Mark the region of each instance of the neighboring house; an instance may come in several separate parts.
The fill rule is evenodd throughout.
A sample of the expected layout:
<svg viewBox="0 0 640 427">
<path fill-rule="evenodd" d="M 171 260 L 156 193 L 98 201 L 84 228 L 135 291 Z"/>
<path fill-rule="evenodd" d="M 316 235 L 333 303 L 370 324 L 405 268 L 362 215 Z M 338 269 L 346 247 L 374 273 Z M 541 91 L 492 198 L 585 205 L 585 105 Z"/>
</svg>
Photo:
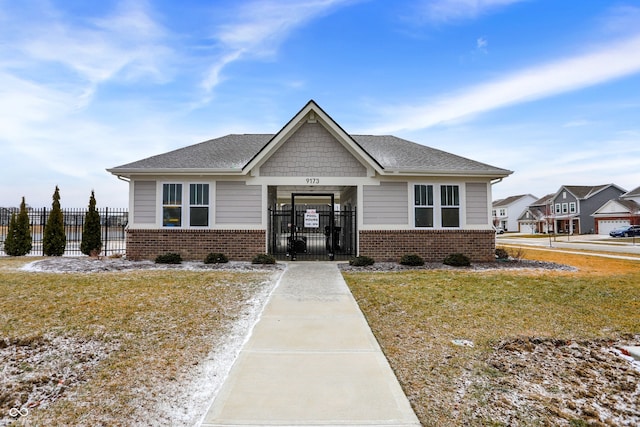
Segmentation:
<svg viewBox="0 0 640 427">
<path fill-rule="evenodd" d="M 638 187 L 625 193 L 621 196 L 622 199 L 634 201 L 639 204 L 640 204 L 640 187 Z"/>
<path fill-rule="evenodd" d="M 249 260 L 259 253 L 269 253 L 282 258 L 287 255 L 300 259 L 332 259 L 366 255 L 378 260 L 398 260 L 402 255 L 415 253 L 430 261 L 440 261 L 450 253 L 462 252 L 475 261 L 494 260 L 495 237 L 490 214 L 492 181 L 506 177 L 512 172 L 391 136 L 350 135 L 313 101 L 309 101 L 277 134 L 252 134 L 228 135 L 113 168 L 107 170 L 129 183 L 129 223 L 127 229 L 127 256 L 131 259 L 152 259 L 161 253 L 178 252 L 186 259 L 203 259 L 209 252 L 220 252 L 235 260 Z"/>
<path fill-rule="evenodd" d="M 494 226 L 501 228 L 505 231 L 519 231 L 518 219 L 531 203 L 535 202 L 537 198 L 530 194 L 520 195 L 512 196 L 493 202 L 492 207 L 492 214 Z"/>
<path fill-rule="evenodd" d="M 553 206 L 553 199 L 556 193 L 552 193 L 544 196 L 528 206 L 518 219 L 518 225 L 520 232 L 533 234 L 540 233 L 554 233 Z"/>
<path fill-rule="evenodd" d="M 607 201 L 607 202 L 594 212 L 593 216 L 595 221 L 595 233 L 603 235 L 608 235 L 611 230 L 624 226 L 640 224 L 640 187 L 623 194 L 617 199 Z"/>
<path fill-rule="evenodd" d="M 555 230 L 560 233 L 580 234 L 595 233 L 595 224 L 594 213 L 608 201 L 619 198 L 626 191 L 615 184 L 605 184 L 596 186 L 562 186 L 554 196 L 552 201 Z"/>
</svg>

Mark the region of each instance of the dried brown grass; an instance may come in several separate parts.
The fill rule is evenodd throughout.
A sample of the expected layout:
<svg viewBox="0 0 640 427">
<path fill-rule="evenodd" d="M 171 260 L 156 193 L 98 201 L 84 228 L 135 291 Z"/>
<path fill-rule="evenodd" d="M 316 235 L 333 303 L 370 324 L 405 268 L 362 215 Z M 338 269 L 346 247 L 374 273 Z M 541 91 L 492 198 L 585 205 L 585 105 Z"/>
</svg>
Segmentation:
<svg viewBox="0 0 640 427">
<path fill-rule="evenodd" d="M 45 408 L 31 407 L 27 421 L 34 425 L 129 425 L 144 422 L 155 410 L 159 402 L 170 401 L 174 385 L 183 381 L 189 370 L 202 361 L 229 332 L 256 291 L 264 287 L 270 273 L 205 272 L 173 271 L 137 271 L 92 274 L 74 273 L 63 274 L 22 272 L 11 269 L 26 261 L 4 258 L 0 262 L 0 338 L 10 342 L 54 336 L 69 337 L 83 341 L 97 341 L 111 349 L 108 354 L 84 380 L 65 390 L 65 396 Z"/>
<path fill-rule="evenodd" d="M 344 273 L 345 278 L 390 362 L 423 425 L 432 426 L 476 425 L 504 425 L 495 420 L 474 418 L 477 408 L 486 403 L 487 390 L 469 385 L 481 383 L 478 379 L 492 376 L 496 372 L 485 362 L 498 342 L 519 337 L 544 337 L 570 340 L 619 339 L 640 333 L 640 261 L 619 260 L 553 252 L 526 250 L 525 258 L 571 265 L 580 269 L 576 272 L 526 271 L 497 271 L 474 272 L 430 271 L 387 273 Z M 465 339 L 476 343 L 473 348 L 452 345 L 453 339 Z M 537 425 L 545 421 L 530 414 L 529 421 L 519 425 Z"/>
</svg>

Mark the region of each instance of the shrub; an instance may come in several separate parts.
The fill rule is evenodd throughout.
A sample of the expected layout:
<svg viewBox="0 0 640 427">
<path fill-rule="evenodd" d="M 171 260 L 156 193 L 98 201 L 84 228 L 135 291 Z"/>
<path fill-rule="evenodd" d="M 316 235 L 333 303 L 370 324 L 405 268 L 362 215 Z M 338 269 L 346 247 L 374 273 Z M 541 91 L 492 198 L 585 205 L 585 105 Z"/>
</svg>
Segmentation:
<svg viewBox="0 0 640 427">
<path fill-rule="evenodd" d="M 205 264 L 209 264 L 226 263 L 228 262 L 228 259 L 224 254 L 220 253 L 209 253 L 206 257 L 204 261 Z"/>
<path fill-rule="evenodd" d="M 509 256 L 514 259 L 519 261 L 520 260 L 524 258 L 526 252 L 524 248 L 520 247 L 515 247 L 517 248 L 511 248 L 508 252 Z"/>
<path fill-rule="evenodd" d="M 374 259 L 367 256 L 359 256 L 350 260 L 349 263 L 352 266 L 369 266 L 374 264 L 375 263 Z"/>
<path fill-rule="evenodd" d="M 66 235 L 64 227 L 64 222 L 63 215 L 60 204 L 59 188 L 56 185 L 53 197 L 52 209 L 47 220 L 44 228 L 43 243 L 43 253 L 47 256 L 62 256 L 64 253 L 66 245 Z"/>
<path fill-rule="evenodd" d="M 445 265 L 454 266 L 468 266 L 472 263 L 470 263 L 470 259 L 465 255 L 461 253 L 455 253 L 449 255 L 445 258 L 443 262 Z"/>
<path fill-rule="evenodd" d="M 23 256 L 29 253 L 32 248 L 32 239 L 28 215 L 24 198 L 23 196 L 18 215 L 12 214 L 7 233 L 6 239 L 4 243 L 4 250 L 7 255 L 12 256 Z"/>
<path fill-rule="evenodd" d="M 408 255 L 403 255 L 400 260 L 400 264 L 402 265 L 411 266 L 421 266 L 425 264 L 423 258 L 416 254 L 406 254 Z"/>
<path fill-rule="evenodd" d="M 267 254 L 257 254 L 252 260 L 252 264 L 274 264 L 276 263 L 276 259 L 271 255 Z"/>
<path fill-rule="evenodd" d="M 501 248 L 497 248 L 495 251 L 495 255 L 497 259 L 502 260 L 506 260 L 509 258 L 509 254 L 505 249 Z"/>
<path fill-rule="evenodd" d="M 94 195 L 94 191 L 92 191 L 90 197 L 88 210 L 85 216 L 83 227 L 82 238 L 80 248 L 83 254 L 91 256 L 98 256 L 102 247 L 101 233 L 100 216 L 96 208 L 96 201 Z"/>
<path fill-rule="evenodd" d="M 178 253 L 165 253 L 167 254 L 162 254 L 157 256 L 155 260 L 155 263 L 162 264 L 179 264 L 182 262 L 182 258 L 180 254 Z"/>
</svg>

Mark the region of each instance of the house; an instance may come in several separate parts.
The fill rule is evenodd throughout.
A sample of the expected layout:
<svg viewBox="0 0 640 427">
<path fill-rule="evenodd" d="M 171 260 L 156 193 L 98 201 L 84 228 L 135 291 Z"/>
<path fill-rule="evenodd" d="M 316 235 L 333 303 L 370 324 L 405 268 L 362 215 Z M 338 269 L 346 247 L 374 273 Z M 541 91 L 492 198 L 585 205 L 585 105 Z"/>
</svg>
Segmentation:
<svg viewBox="0 0 640 427">
<path fill-rule="evenodd" d="M 608 201 L 594 212 L 593 216 L 595 223 L 595 233 L 603 235 L 608 235 L 611 230 L 624 226 L 640 224 L 640 187 L 623 194 L 618 198 Z"/>
<path fill-rule="evenodd" d="M 552 200 L 554 228 L 560 233 L 580 234 L 595 233 L 595 220 L 593 214 L 608 201 L 619 198 L 626 191 L 615 184 L 605 184 L 594 186 L 562 186 L 554 196 Z"/>
<path fill-rule="evenodd" d="M 345 259 L 358 255 L 370 256 L 379 261 L 400 259 L 401 255 L 415 253 L 430 261 L 440 261 L 449 254 L 462 252 L 475 261 L 494 260 L 495 237 L 490 214 L 492 183 L 507 176 L 512 172 L 392 136 L 350 135 L 322 109 L 312 99 L 275 134 L 232 134 L 112 168 L 107 170 L 129 184 L 129 222 L 127 228 L 127 256 L 132 259 L 152 259 L 161 253 L 178 252 L 186 259 L 203 259 L 209 252 L 220 252 L 235 260 L 250 260 L 257 254 L 266 252 L 280 258 L 301 259 Z"/>
<path fill-rule="evenodd" d="M 530 204 L 523 212 L 518 219 L 518 228 L 520 232 L 533 234 L 540 233 L 554 233 L 553 208 L 553 200 L 556 193 L 552 193 L 546 195 Z"/>
<path fill-rule="evenodd" d="M 625 193 L 621 196 L 622 199 L 629 200 L 633 201 L 639 204 L 640 204 L 640 187 L 638 187 Z"/>
<path fill-rule="evenodd" d="M 518 219 L 531 203 L 535 202 L 538 198 L 530 194 L 511 196 L 500 200 L 494 201 L 492 205 L 492 214 L 494 226 L 501 228 L 505 231 L 519 231 Z"/>
</svg>

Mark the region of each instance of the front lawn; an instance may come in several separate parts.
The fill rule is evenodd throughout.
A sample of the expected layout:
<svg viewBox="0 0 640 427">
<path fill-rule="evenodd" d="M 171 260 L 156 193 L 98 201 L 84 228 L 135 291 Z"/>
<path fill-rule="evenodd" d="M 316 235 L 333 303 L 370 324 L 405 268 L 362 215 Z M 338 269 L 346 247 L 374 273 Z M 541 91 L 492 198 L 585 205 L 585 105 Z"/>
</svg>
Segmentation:
<svg viewBox="0 0 640 427">
<path fill-rule="evenodd" d="M 35 425 L 192 425 L 204 412 L 224 370 L 216 365 L 218 357 L 228 357 L 229 336 L 243 337 L 250 324 L 245 324 L 257 306 L 261 306 L 273 284 L 270 272 L 254 272 L 157 270 L 95 273 L 63 273 L 23 272 L 15 268 L 34 259 L 0 258 L 0 367 L 0 425 L 13 421 Z M 9 417 L 12 407 L 23 412 L 15 417 Z"/>
<path fill-rule="evenodd" d="M 617 425 L 635 425 L 640 422 L 640 372 L 627 360 L 619 356 L 613 348 L 623 344 L 640 345 L 640 261 L 627 261 L 543 251 L 528 251 L 526 258 L 572 265 L 579 268 L 579 272 L 539 271 L 422 271 L 387 273 L 344 273 L 345 278 L 382 347 L 423 425 L 428 426 L 501 425 L 590 425 L 595 422 Z"/>
</svg>

